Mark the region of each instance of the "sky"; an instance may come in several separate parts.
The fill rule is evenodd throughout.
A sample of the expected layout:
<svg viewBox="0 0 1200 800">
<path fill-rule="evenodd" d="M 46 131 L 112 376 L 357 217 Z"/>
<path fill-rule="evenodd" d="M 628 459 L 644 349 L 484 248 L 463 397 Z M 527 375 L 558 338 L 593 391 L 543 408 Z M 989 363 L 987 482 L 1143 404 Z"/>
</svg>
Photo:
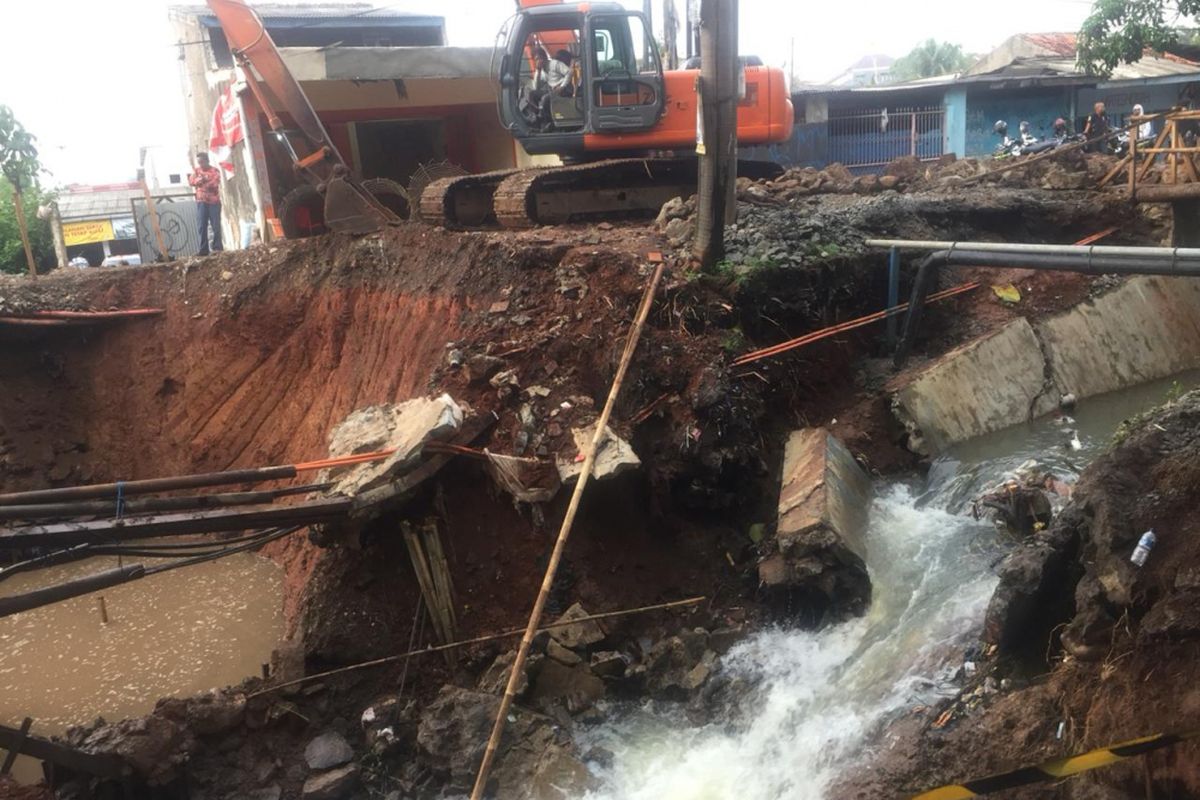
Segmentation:
<svg viewBox="0 0 1200 800">
<path fill-rule="evenodd" d="M 8 104 L 29 131 L 38 137 L 50 185 L 123 181 L 134 178 L 140 146 L 159 145 L 186 164 L 186 144 L 178 56 L 166 14 L 173 0 L 12 0 L 4 3 L 5 40 L 0 55 L 0 104 Z M 825 81 L 865 54 L 901 56 L 928 37 L 962 44 L 967 52 L 985 52 L 1017 32 L 1076 31 L 1090 8 L 1090 0 L 1042 0 L 1022 6 L 1019 13 L 993 13 L 972 0 L 924 0 L 918 4 L 901 0 L 740 0 L 740 50 L 761 56 L 767 64 L 787 68 L 794 52 L 793 74 L 804 81 Z M 511 0 L 373 0 L 378 7 L 445 15 L 450 45 L 488 47 L 513 8 Z M 661 20 L 661 0 L 652 0 L 657 25 Z M 641 0 L 621 0 L 630 7 L 642 8 Z M 685 0 L 675 0 L 681 16 Z"/>
</svg>

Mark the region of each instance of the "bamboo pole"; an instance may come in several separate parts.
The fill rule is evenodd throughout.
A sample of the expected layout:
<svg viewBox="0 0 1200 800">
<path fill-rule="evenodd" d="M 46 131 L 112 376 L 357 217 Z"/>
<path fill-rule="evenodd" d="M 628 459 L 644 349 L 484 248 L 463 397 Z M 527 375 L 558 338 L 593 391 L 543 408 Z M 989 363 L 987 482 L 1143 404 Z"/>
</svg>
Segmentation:
<svg viewBox="0 0 1200 800">
<path fill-rule="evenodd" d="M 440 584 L 439 589 L 441 593 L 452 633 L 457 636 L 457 616 L 455 611 L 453 585 L 450 571 L 441 541 L 440 531 L 435 520 L 430 520 L 425 529 L 426 542 L 425 547 L 436 584 Z"/>
<path fill-rule="evenodd" d="M 441 602 L 434 586 L 420 541 L 410 525 L 403 522 L 403 533 L 415 574 L 422 594 L 424 598 L 437 635 L 443 644 L 450 643 L 453 639 L 446 623 Z"/>
<path fill-rule="evenodd" d="M 598 448 L 606 434 L 607 426 L 649 313 L 665 266 L 664 262 L 660 260 L 646 288 L 604 407 L 596 424 L 595 432 L 587 449 L 583 465 L 544 575 L 543 581 L 511 669 L 507 685 L 483 757 L 471 795 L 471 800 L 481 800 L 491 768 L 533 639 L 536 633 L 584 492 L 593 469 Z"/>
<path fill-rule="evenodd" d="M 490 634 L 442 645 L 412 650 L 402 653 L 309 675 L 251 693 L 245 696 L 249 699 L 312 681 L 409 659 L 416 656 L 481 644 L 519 635 L 525 632 L 525 628 L 514 628 L 500 633 Z M 688 599 L 590 615 L 574 619 L 545 624 L 538 629 L 538 633 L 587 622 L 604 620 L 643 613 L 680 608 L 699 604 L 708 598 L 704 595 Z"/>
<path fill-rule="evenodd" d="M 38 276 L 28 232 L 28 225 L 23 204 L 23 194 L 19 181 L 13 181 L 14 196 L 13 200 L 20 236 L 27 261 L 30 277 L 36 280 Z"/>
</svg>

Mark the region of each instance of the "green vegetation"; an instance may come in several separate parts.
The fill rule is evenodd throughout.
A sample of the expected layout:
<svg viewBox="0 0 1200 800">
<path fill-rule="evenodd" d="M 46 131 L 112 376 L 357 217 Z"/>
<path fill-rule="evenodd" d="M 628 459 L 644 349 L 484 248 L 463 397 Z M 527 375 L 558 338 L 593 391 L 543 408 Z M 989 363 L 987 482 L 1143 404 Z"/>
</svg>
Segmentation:
<svg viewBox="0 0 1200 800">
<path fill-rule="evenodd" d="M 1092 74 L 1107 76 L 1121 63 L 1131 63 L 1140 60 L 1147 50 L 1161 52 L 1189 37 L 1188 28 L 1194 28 L 1200 12 L 1200 0 L 1096 0 L 1079 33 L 1077 58 L 1080 67 Z"/>
<path fill-rule="evenodd" d="M 27 201 L 32 201 L 35 210 L 39 196 L 37 177 L 42 172 L 34 137 L 26 131 L 8 106 L 0 105 L 0 174 L 7 186 L 5 193 L 7 201 L 2 205 L 14 216 L 16 237 L 15 245 L 17 252 L 26 254 L 25 263 L 31 274 L 36 275 L 36 254 L 33 250 L 32 234 L 27 248 L 22 237 L 30 232 L 31 220 L 37 221 L 36 214 L 29 215 Z M 0 239 L 0 257 L 7 255 L 14 245 L 10 238 Z M 0 269 L 11 272 L 12 260 L 4 257 L 0 264 Z M 5 233 L 4 220 L 0 220 L 0 236 Z"/>
<path fill-rule="evenodd" d="M 13 186 L 5 179 L 0 177 L 0 273 L 20 274 L 27 271 L 27 263 L 21 239 L 15 206 Z M 53 240 L 48 222 L 37 218 L 38 206 L 51 198 L 35 187 L 24 191 L 22 198 L 22 206 L 29 228 L 30 242 L 36 264 L 44 265 L 54 262 Z"/>
<path fill-rule="evenodd" d="M 889 72 L 897 80 L 913 80 L 949 74 L 963 71 L 974 62 L 975 58 L 965 53 L 960 45 L 937 41 L 930 38 L 896 61 Z"/>
</svg>

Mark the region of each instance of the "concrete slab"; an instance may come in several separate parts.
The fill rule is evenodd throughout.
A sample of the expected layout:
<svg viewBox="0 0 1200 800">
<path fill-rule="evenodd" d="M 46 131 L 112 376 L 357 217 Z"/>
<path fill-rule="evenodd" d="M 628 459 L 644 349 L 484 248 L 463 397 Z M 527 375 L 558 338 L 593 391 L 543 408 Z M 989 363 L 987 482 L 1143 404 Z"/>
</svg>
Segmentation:
<svg viewBox="0 0 1200 800">
<path fill-rule="evenodd" d="M 605 437 L 601 440 L 593 467 L 592 477 L 596 480 L 605 480 L 640 467 L 641 462 L 629 443 L 617 436 L 611 429 L 607 427 Z M 582 471 L 583 461 L 572 458 L 567 459 L 559 458 L 556 462 L 562 484 L 566 484 L 575 481 Z M 572 431 L 577 453 L 583 453 L 589 445 L 597 427 L 593 424 L 585 428 L 577 428 Z"/>
<path fill-rule="evenodd" d="M 856 612 L 865 608 L 871 590 L 865 564 L 866 548 L 865 538 L 872 492 L 871 481 L 845 446 L 822 427 L 793 431 L 786 445 L 775 537 L 764 544 L 766 554 L 758 566 L 761 584 L 790 598 L 798 592 L 817 606 L 835 606 Z"/>
<path fill-rule="evenodd" d="M 463 420 L 463 411 L 448 394 L 435 398 L 417 398 L 398 404 L 384 404 L 356 410 L 334 428 L 330 435 L 330 458 L 393 449 L 394 453 L 385 460 L 334 470 L 323 480 L 334 480 L 333 493 L 351 496 L 383 484 L 411 469 L 420 459 L 423 447 L 428 441 L 447 439 L 459 429 Z"/>
</svg>

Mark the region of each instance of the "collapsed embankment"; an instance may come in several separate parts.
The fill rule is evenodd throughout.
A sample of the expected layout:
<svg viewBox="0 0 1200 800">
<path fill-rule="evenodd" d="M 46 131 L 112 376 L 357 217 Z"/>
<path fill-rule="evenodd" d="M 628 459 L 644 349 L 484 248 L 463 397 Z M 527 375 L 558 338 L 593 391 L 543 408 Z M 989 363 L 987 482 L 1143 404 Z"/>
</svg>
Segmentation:
<svg viewBox="0 0 1200 800">
<path fill-rule="evenodd" d="M 478 443 L 503 454 L 574 457 L 573 430 L 602 404 L 647 270 L 647 254 L 665 242 L 647 229 L 632 227 L 457 235 L 415 226 L 360 240 L 327 237 L 182 264 L 45 279 L 38 287 L 5 288 L 0 308 L 150 306 L 166 310 L 162 318 L 99 329 L 5 333 L 14 343 L 0 358 L 7 392 L 0 400 L 5 489 L 294 462 L 325 455 L 329 430 L 355 408 L 442 390 L 498 422 Z M 852 335 L 749 370 L 730 370 L 728 358 L 752 344 L 767 344 L 879 307 L 886 295 L 882 257 L 863 252 L 861 241 L 875 235 L 994 240 L 1020 230 L 1039 240 L 1061 240 L 1125 221 L 1120 241 L 1141 244 L 1159 235 L 1153 221 L 1129 220 L 1127 206 L 1089 195 L 995 191 L 969 202 L 940 195 L 833 196 L 747 206 L 733 236 L 733 258 L 714 275 L 697 276 L 676 260 L 637 356 L 613 425 L 641 457 L 642 470 L 590 489 L 551 607 L 554 614 L 578 601 L 591 610 L 633 606 L 700 593 L 714 598 L 704 613 L 650 623 L 669 630 L 702 626 L 712 632 L 666 641 L 661 653 L 637 644 L 638 626 L 607 630 L 603 646 L 638 651 L 641 668 L 659 664 L 656 681 L 682 697 L 698 689 L 719 631 L 756 617 L 758 538 L 773 536 L 779 474 L 788 433 L 798 428 L 827 424 L 868 466 L 890 470 L 915 464 L 890 416 L 875 334 Z M 393 653 L 408 647 L 418 594 L 394 515 L 381 520 L 350 545 L 325 550 L 299 537 L 276 553 L 288 572 L 287 611 L 304 658 L 315 668 Z M 463 636 L 519 625 L 534 596 L 551 536 L 565 497 L 537 513 L 499 493 L 477 464 L 461 463 L 448 468 L 406 514 L 436 517 L 449 543 Z M 250 709 L 254 727 L 239 720 L 201 738 L 190 769 L 216 795 L 270 763 L 297 764 L 306 739 L 328 725 L 355 740 L 357 712 L 395 682 L 397 669 L 335 683 L 295 700 L 312 725 L 276 724 L 275 705 Z M 1087 295 L 1093 282 L 1014 275 L 1038 287 L 1025 308 L 1001 308 L 987 295 L 933 312 L 921 346 L 933 354 L 1021 313 L 1048 313 Z M 454 745 L 403 743 L 389 753 L 403 759 L 419 754 L 421 780 L 436 788 L 450 765 L 474 758 L 480 705 L 457 695 L 443 702 L 449 716 L 470 714 Z M 474 680 L 497 652 L 470 653 L 455 670 L 426 660 L 421 666 L 417 694 L 428 701 L 447 680 L 488 691 Z M 253 780 L 295 794 L 306 774 L 289 767 Z M 818 622 L 830 608 L 787 608 L 792 620 Z M 191 708 L 167 703 L 161 715 L 191 725 Z M 549 702 L 543 710 L 557 720 L 566 712 Z"/>
</svg>

